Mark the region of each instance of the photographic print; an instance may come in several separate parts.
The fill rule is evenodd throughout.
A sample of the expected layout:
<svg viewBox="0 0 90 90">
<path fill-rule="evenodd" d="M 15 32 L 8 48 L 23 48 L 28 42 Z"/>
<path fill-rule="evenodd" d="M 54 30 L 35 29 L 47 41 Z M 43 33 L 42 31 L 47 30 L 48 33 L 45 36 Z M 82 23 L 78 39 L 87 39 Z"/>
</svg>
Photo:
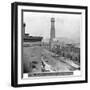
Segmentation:
<svg viewBox="0 0 90 90">
<path fill-rule="evenodd" d="M 23 12 L 23 28 L 24 32 L 23 41 L 23 73 L 27 73 L 32 76 L 40 74 L 45 76 L 46 74 L 43 73 L 47 73 L 48 76 L 49 74 L 49 73 L 56 75 L 57 72 L 59 76 L 61 74 L 68 75 L 68 74 L 72 75 L 74 74 L 73 72 L 75 71 L 80 72 L 80 32 L 81 18 L 81 14 L 75 14 L 53 13 L 34 12 L 31 12 L 25 11 L 27 12 Z"/>
<path fill-rule="evenodd" d="M 17 57 L 17 61 L 15 61 L 15 67 L 17 68 L 16 73 L 13 73 L 12 77 L 16 82 L 12 81 L 14 86 L 26 86 L 39 85 L 58 84 L 70 83 L 77 82 L 75 83 L 82 82 L 87 82 L 86 75 L 87 77 L 87 69 L 86 65 L 87 60 L 86 56 L 87 50 L 86 52 L 87 45 L 85 40 L 87 40 L 86 34 L 87 30 L 87 21 L 86 23 L 87 16 L 86 18 L 87 12 L 86 13 L 87 7 L 79 6 L 67 6 L 66 4 L 66 7 L 62 5 L 44 4 L 23 3 L 21 3 L 17 2 L 19 3 L 13 3 L 12 5 L 13 13 L 16 12 L 15 17 L 13 15 L 13 24 L 15 21 L 15 29 L 12 31 L 15 32 L 14 30 L 17 30 L 15 34 L 17 34 L 15 37 L 17 38 L 16 45 L 18 49 L 17 48 L 18 55 L 16 52 Z"/>
</svg>

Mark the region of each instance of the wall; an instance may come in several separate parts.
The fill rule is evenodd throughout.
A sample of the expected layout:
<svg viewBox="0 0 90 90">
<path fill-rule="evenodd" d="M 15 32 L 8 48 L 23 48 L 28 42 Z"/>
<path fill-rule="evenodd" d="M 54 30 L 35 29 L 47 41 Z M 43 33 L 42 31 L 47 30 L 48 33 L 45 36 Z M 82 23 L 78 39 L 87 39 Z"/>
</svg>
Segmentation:
<svg viewBox="0 0 90 90">
<path fill-rule="evenodd" d="M 10 5 L 14 0 L 1 0 L 0 5 L 0 90 L 9 90 L 7 89 L 12 90 L 16 89 L 12 87 L 11 88 L 10 83 L 11 78 L 10 80 L 11 66 L 11 5 Z M 52 90 L 67 90 L 65 89 L 73 90 L 71 89 L 76 90 L 89 90 L 90 86 L 89 84 L 90 84 L 90 83 L 87 84 L 77 84 L 63 85 L 65 86 L 61 85 L 47 86 L 38 87 L 40 86 L 36 87 L 32 87 L 20 88 L 17 89 L 24 90 L 24 89 L 31 90 L 36 90 L 36 89 L 40 90 L 44 89 L 43 90 L 51 89 Z M 78 5 L 88 5 L 89 9 L 90 7 L 90 1 L 88 0 L 22 0 L 23 1 L 33 2 L 44 3 L 50 3 L 63 4 Z M 90 43 L 89 41 L 89 45 L 90 47 Z M 90 76 L 90 72 L 88 72 L 89 74 Z M 89 31 L 90 26 L 88 29 Z M 89 64 L 90 62 L 90 61 L 88 62 Z M 90 10 L 89 13 L 90 15 Z M 89 67 L 90 69 L 90 64 Z M 90 77 L 89 80 L 90 82 Z M 17 2 L 18 0 L 16 0 Z M 89 33 L 90 34 L 90 30 Z M 89 36 L 90 39 L 90 35 Z M 88 49 L 90 49 L 89 47 Z M 20 0 L 19 0 L 20 1 L 22 1 Z"/>
</svg>

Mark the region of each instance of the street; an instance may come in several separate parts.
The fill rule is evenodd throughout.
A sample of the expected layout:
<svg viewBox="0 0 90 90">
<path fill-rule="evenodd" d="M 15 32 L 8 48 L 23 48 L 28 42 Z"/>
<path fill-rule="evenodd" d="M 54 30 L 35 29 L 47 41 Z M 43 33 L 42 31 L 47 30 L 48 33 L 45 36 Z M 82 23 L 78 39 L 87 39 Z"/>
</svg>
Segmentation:
<svg viewBox="0 0 90 90">
<path fill-rule="evenodd" d="M 46 69 L 45 70 L 45 71 L 52 72 L 69 72 L 74 70 L 76 68 L 74 67 L 68 63 L 62 61 L 66 61 L 61 59 L 63 58 L 59 57 L 53 57 L 54 55 L 55 54 L 51 52 L 44 48 L 40 46 L 35 46 L 33 47 L 24 47 L 23 52 L 24 50 L 24 55 L 23 59 L 24 57 L 23 61 L 24 65 L 23 63 L 24 67 L 24 71 L 25 70 L 28 72 L 38 72 L 38 73 L 42 72 L 42 68 Z M 37 62 L 37 64 L 32 65 L 34 63 L 32 62 Z M 30 65 L 31 65 L 33 66 L 31 67 Z M 33 63 L 31 64 L 29 63 Z"/>
</svg>

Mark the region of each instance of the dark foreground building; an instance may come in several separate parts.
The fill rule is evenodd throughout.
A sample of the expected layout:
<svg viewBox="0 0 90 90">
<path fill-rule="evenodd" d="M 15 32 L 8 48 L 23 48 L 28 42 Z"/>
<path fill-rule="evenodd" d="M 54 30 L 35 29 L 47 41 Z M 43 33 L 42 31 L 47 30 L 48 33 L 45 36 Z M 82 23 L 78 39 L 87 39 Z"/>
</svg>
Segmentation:
<svg viewBox="0 0 90 90">
<path fill-rule="evenodd" d="M 23 71 L 22 76 L 24 72 L 25 73 L 29 73 L 40 72 L 41 70 L 40 66 L 41 66 L 40 58 L 41 54 L 41 43 L 43 42 L 41 42 L 43 38 L 44 37 L 36 36 L 31 36 L 27 33 L 25 33 L 25 26 L 27 25 L 23 24 L 23 58 L 22 63 L 23 61 L 23 66 L 22 73 Z"/>
</svg>

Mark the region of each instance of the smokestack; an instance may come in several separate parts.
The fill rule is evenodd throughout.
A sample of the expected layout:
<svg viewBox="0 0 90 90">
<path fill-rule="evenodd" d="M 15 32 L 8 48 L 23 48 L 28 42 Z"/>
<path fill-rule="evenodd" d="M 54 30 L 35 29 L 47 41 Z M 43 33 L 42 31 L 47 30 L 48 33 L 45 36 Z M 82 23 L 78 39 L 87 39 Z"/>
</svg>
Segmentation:
<svg viewBox="0 0 90 90">
<path fill-rule="evenodd" d="M 50 38 L 53 39 L 55 38 L 55 18 L 51 18 L 51 31 L 50 35 L 51 33 Z"/>
<path fill-rule="evenodd" d="M 51 18 L 51 25 L 50 38 L 50 49 L 52 49 L 53 45 L 53 40 L 55 37 L 55 18 Z"/>
</svg>

